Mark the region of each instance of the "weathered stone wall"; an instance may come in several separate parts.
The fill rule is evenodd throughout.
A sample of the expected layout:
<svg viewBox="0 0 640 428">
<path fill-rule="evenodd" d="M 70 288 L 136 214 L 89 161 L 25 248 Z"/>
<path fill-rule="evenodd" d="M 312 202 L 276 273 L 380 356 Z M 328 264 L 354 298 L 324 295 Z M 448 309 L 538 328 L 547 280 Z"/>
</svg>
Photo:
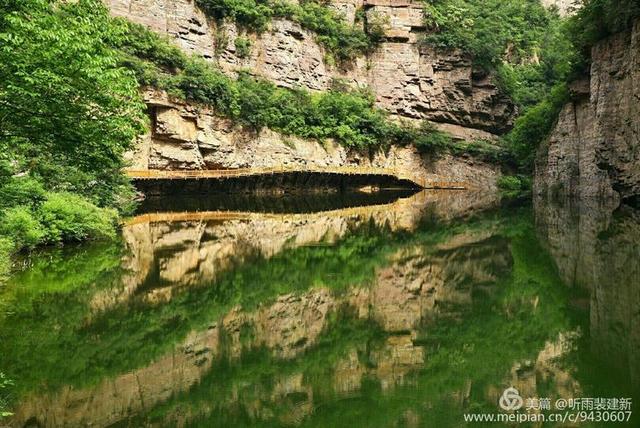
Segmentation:
<svg viewBox="0 0 640 428">
<path fill-rule="evenodd" d="M 240 69 L 245 69 L 270 80 L 283 87 L 301 87 L 313 90 L 327 90 L 336 78 L 356 86 L 367 86 L 375 92 L 379 106 L 400 117 L 429 120 L 444 124 L 448 132 L 465 139 L 490 139 L 511 127 L 515 112 L 513 105 L 491 82 L 490 76 L 474 71 L 469 58 L 458 51 L 439 52 L 421 45 L 420 40 L 425 31 L 421 2 L 409 0 L 339 0 L 332 2 L 332 6 L 343 14 L 348 22 L 355 23 L 357 10 L 364 9 L 367 19 L 385 22 L 386 33 L 383 42 L 371 55 L 355 58 L 348 64 L 333 65 L 325 60 L 326 52 L 316 41 L 315 35 L 289 20 L 277 19 L 272 22 L 270 30 L 261 34 L 247 33 L 229 21 L 218 28 L 210 21 L 188 0 L 105 0 L 114 15 L 125 17 L 176 39 L 179 46 L 189 53 L 197 54 L 216 62 L 223 70 L 232 75 Z M 250 38 L 252 46 L 248 58 L 239 58 L 235 45 L 237 36 Z"/>
<path fill-rule="evenodd" d="M 576 82 L 573 86 L 574 100 L 565 106 L 560 115 L 558 122 L 547 143 L 539 151 L 536 166 L 535 193 L 558 196 L 597 197 L 615 200 L 619 197 L 629 198 L 640 194 L 640 20 L 632 30 L 613 36 L 597 44 L 592 51 L 592 64 L 589 82 Z"/>
<path fill-rule="evenodd" d="M 178 46 L 189 54 L 198 54 L 207 59 L 213 59 L 215 50 L 215 28 L 211 26 L 204 13 L 197 8 L 192 0 L 105 0 L 106 5 L 110 8 L 112 15 L 125 18 L 146 26 L 161 34 L 166 34 L 175 40 Z"/>
<path fill-rule="evenodd" d="M 571 14 L 579 5 L 576 0 L 542 0 L 542 4 L 546 7 L 556 7 L 558 11 L 561 16 L 566 16 Z"/>
<path fill-rule="evenodd" d="M 227 119 L 219 117 L 210 108 L 170 99 L 164 92 L 149 91 L 144 95 L 152 116 L 150 133 L 141 137 L 134 153 L 129 156 L 131 170 L 184 170 L 252 168 L 297 167 L 301 169 L 316 167 L 354 167 L 359 166 L 391 169 L 406 177 L 413 177 L 417 181 L 464 183 L 469 188 L 479 188 L 494 192 L 500 172 L 497 166 L 484 163 L 469 157 L 456 157 L 446 154 L 435 156 L 424 155 L 412 146 L 401 147 L 394 146 L 385 151 L 372 153 L 350 150 L 332 141 L 321 143 L 283 135 L 267 129 L 257 132 L 241 128 Z"/>
</svg>

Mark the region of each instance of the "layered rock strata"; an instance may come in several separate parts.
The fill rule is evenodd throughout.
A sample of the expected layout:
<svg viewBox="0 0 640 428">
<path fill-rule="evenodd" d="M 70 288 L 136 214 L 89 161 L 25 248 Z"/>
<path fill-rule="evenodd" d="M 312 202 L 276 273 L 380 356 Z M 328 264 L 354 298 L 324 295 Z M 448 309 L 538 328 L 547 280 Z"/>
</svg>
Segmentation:
<svg viewBox="0 0 640 428">
<path fill-rule="evenodd" d="M 248 33 L 231 22 L 215 22 L 209 19 L 189 0 L 105 0 L 113 15 L 123 17 L 144 25 L 157 32 L 170 36 L 185 52 L 201 56 L 218 64 L 221 69 L 232 75 L 239 70 L 248 70 L 283 87 L 300 87 L 315 91 L 328 90 L 337 79 L 353 86 L 368 87 L 375 93 L 378 106 L 400 117 L 433 121 L 455 136 L 466 139 L 490 139 L 510 128 L 516 112 L 513 105 L 491 81 L 491 76 L 474 69 L 469 57 L 456 50 L 443 51 L 430 48 L 421 42 L 426 31 L 421 2 L 410 0 L 333 0 L 329 5 L 342 14 L 349 24 L 363 25 L 366 31 L 368 23 L 382 24 L 385 31 L 384 39 L 371 54 L 354 58 L 350 62 L 336 65 L 326 59 L 328 55 L 313 33 L 288 19 L 273 19 L 268 30 L 261 34 Z M 236 46 L 239 37 L 250 40 L 251 50 L 249 56 L 240 55 Z"/>
<path fill-rule="evenodd" d="M 280 168 L 306 170 L 349 167 L 376 168 L 392 171 L 396 176 L 413 180 L 418 183 L 431 182 L 461 183 L 467 188 L 495 191 L 500 171 L 497 166 L 485 163 L 471 157 L 453 156 L 449 154 L 427 155 L 412 146 L 395 146 L 372 153 L 348 149 L 332 141 L 319 142 L 283 135 L 267 129 L 258 132 L 241 128 L 228 119 L 221 117 L 206 106 L 191 104 L 169 98 L 165 92 L 150 90 L 144 94 L 152 118 L 150 132 L 140 138 L 135 151 L 129 155 L 130 170 L 212 170 L 246 168 Z"/>
<path fill-rule="evenodd" d="M 539 151 L 536 163 L 535 192 L 546 196 L 608 199 L 616 204 L 618 199 L 632 198 L 640 194 L 640 20 L 630 30 L 613 36 L 598 43 L 592 50 L 592 65 L 589 79 L 574 83 L 571 87 L 573 98 L 561 111 L 557 124 L 548 141 Z"/>
</svg>

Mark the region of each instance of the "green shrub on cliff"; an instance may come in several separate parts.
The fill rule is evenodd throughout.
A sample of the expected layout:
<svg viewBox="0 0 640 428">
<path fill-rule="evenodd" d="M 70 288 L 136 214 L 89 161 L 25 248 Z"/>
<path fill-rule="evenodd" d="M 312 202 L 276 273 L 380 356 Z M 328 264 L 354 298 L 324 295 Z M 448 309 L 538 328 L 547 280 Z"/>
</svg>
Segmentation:
<svg viewBox="0 0 640 428">
<path fill-rule="evenodd" d="M 195 0 L 199 7 L 209 16 L 220 22 L 226 19 L 231 19 L 244 28 L 260 33 L 267 30 L 272 19 L 277 18 L 286 18 L 301 25 L 302 27 L 315 33 L 317 41 L 321 44 L 339 61 L 349 60 L 370 50 L 378 41 L 380 37 L 380 26 L 378 22 L 371 23 L 371 31 L 367 33 L 357 26 L 347 24 L 341 16 L 321 1 L 311 0 L 305 0 L 297 4 L 288 1 L 274 0 Z"/>
<path fill-rule="evenodd" d="M 232 79 L 225 75 L 219 70 L 198 57 L 189 60 L 184 69 L 180 72 L 165 79 L 161 86 L 173 94 L 183 98 L 208 104 L 227 116 L 234 117 L 238 117 L 240 113 L 239 106 L 239 90 Z"/>
<path fill-rule="evenodd" d="M 425 23 L 434 31 L 427 36 L 428 42 L 444 48 L 460 48 L 472 54 L 477 64 L 487 67 L 498 65 L 506 55 L 514 59 L 528 59 L 532 52 L 540 47 L 541 42 L 552 18 L 538 0 L 513 0 L 509 1 L 499 0 L 426 0 L 425 5 Z"/>
<path fill-rule="evenodd" d="M 178 51 L 163 47 L 158 51 L 169 52 L 176 58 L 168 58 L 165 54 L 159 57 L 149 54 L 149 46 L 161 46 L 171 44 L 168 39 L 154 34 L 140 26 L 121 20 L 115 20 L 115 25 L 122 27 L 109 42 L 123 53 L 121 63 L 135 71 L 139 81 L 166 90 L 172 95 L 212 106 L 221 114 L 233 119 L 240 124 L 256 130 L 266 127 L 290 135 L 320 140 L 333 139 L 346 147 L 377 148 L 394 144 L 405 144 L 413 142 L 424 148 L 428 146 L 430 151 L 445 146 L 449 141 L 445 134 L 426 128 L 418 129 L 391 121 L 385 112 L 375 107 L 373 95 L 368 91 L 337 84 L 328 91 L 313 94 L 306 90 L 282 88 L 264 79 L 252 76 L 247 72 L 240 72 L 236 80 L 227 76 L 213 64 L 200 58 L 190 57 Z M 141 34 L 142 42 L 133 39 L 135 34 Z"/>
<path fill-rule="evenodd" d="M 246 58 L 250 56 L 251 52 L 251 42 L 249 38 L 243 37 L 237 37 L 234 42 L 235 47 L 236 51 L 236 55 L 240 58 Z"/>
<path fill-rule="evenodd" d="M 514 155 L 522 171 L 527 172 L 532 172 L 535 157 L 537 149 L 542 141 L 545 140 L 551 131 L 561 110 L 565 103 L 569 101 L 569 94 L 567 86 L 560 82 L 545 99 L 533 107 L 529 109 L 522 115 L 516 119 L 514 129 L 504 137 L 505 142 Z"/>
</svg>

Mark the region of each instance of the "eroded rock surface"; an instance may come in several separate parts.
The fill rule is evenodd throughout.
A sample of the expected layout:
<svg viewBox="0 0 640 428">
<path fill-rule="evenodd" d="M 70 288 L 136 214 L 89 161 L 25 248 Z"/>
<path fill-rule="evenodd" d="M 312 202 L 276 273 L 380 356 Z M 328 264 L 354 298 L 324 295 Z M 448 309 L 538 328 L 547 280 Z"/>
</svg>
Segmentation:
<svg viewBox="0 0 640 428">
<path fill-rule="evenodd" d="M 421 2 L 410 0 L 391 1 L 383 0 L 336 0 L 330 2 L 330 6 L 342 13 L 348 23 L 366 26 L 368 22 L 384 23 L 385 37 L 379 47 L 369 55 L 352 58 L 349 62 L 335 65 L 326 60 L 327 53 L 317 41 L 315 35 L 294 22 L 284 19 L 273 19 L 269 30 L 261 34 L 248 33 L 231 22 L 216 23 L 206 19 L 190 0 L 105 0 L 113 14 L 145 25 L 155 31 L 168 34 L 186 51 L 217 62 L 221 69 L 232 75 L 243 68 L 285 87 L 300 87 L 316 91 L 328 90 L 336 78 L 354 86 L 367 86 L 374 91 L 379 106 L 400 117 L 429 120 L 448 125 L 448 131 L 461 138 L 473 139 L 480 138 L 490 139 L 510 128 L 516 113 L 512 103 L 491 82 L 491 77 L 475 71 L 468 56 L 456 51 L 439 51 L 423 46 L 421 42 L 425 32 Z M 239 57 L 235 44 L 238 36 L 251 40 L 250 54 L 246 57 Z M 356 22 L 357 11 L 364 11 L 365 19 Z"/>
<path fill-rule="evenodd" d="M 482 189 L 489 192 L 495 191 L 500 172 L 498 167 L 467 156 L 453 156 L 449 154 L 433 155 L 424 154 L 412 146 L 393 146 L 386 150 L 367 153 L 348 149 L 330 140 L 324 143 L 287 136 L 265 129 L 257 133 L 234 125 L 230 120 L 222 118 L 206 106 L 191 104 L 172 99 L 162 92 L 150 90 L 144 96 L 152 114 L 151 133 L 141 137 L 135 151 L 129 154 L 130 170 L 182 170 L 295 167 L 302 169 L 336 167 L 372 167 L 393 170 L 397 175 L 422 183 L 454 182 L 463 183 L 467 188 Z"/>
<path fill-rule="evenodd" d="M 593 48 L 591 73 L 589 81 L 577 82 L 572 85 L 574 100 L 565 106 L 560 115 L 558 122 L 547 143 L 539 151 L 536 164 L 535 193 L 551 196 L 575 196 L 581 198 L 595 197 L 613 200 L 629 198 L 640 194 L 640 20 L 632 30 L 613 36 L 600 42 Z"/>
</svg>

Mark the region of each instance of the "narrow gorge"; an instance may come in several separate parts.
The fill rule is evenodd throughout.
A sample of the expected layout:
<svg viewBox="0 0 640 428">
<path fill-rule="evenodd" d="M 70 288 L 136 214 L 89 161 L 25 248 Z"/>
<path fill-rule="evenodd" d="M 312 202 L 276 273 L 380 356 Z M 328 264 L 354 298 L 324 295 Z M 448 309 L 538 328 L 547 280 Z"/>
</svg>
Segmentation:
<svg viewBox="0 0 640 428">
<path fill-rule="evenodd" d="M 640 426 L 640 151 L 640 2 L 631 0 L 0 0 L 0 428 L 83 427 L 455 428 L 472 426 L 582 428 Z"/>
</svg>

